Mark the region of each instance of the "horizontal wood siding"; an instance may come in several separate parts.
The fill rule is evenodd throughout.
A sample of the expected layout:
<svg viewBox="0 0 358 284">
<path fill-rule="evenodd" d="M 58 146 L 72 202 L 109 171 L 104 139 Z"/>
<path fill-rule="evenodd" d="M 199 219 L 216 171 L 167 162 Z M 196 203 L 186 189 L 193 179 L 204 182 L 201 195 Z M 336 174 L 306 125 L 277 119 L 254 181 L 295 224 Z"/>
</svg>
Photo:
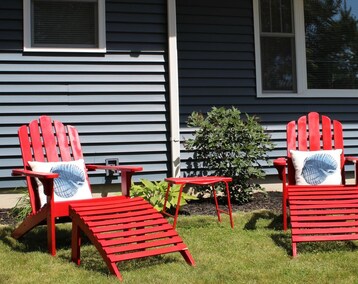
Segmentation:
<svg viewBox="0 0 358 284">
<path fill-rule="evenodd" d="M 183 141 L 191 136 L 192 131 L 186 127 L 187 118 L 192 111 L 206 112 L 210 110 L 212 106 L 236 107 L 241 111 L 258 117 L 267 130 L 276 146 L 269 156 L 273 158 L 285 155 L 285 126 L 287 122 L 311 111 L 318 111 L 342 122 L 345 130 L 345 153 L 358 156 L 358 91 L 357 98 L 316 98 L 312 99 L 302 98 L 256 98 L 255 56 L 252 0 L 226 0 L 222 1 L 208 0 L 177 0 L 177 9 L 179 76 L 181 137 Z M 181 155 L 182 159 L 182 169 L 185 173 L 190 161 L 191 154 L 186 152 L 182 145 Z M 276 174 L 275 168 L 266 165 L 265 170 L 270 174 Z"/>
<path fill-rule="evenodd" d="M 107 54 L 86 54 L 22 53 L 22 0 L 0 2 L 0 102 L 0 188 L 6 188 L 25 185 L 21 180 L 11 177 L 11 168 L 21 167 L 20 152 L 16 131 L 21 124 L 25 124 L 43 114 L 47 114 L 68 124 L 75 125 L 79 131 L 86 163 L 104 163 L 106 158 L 118 158 L 121 164 L 144 166 L 144 172 L 136 176 L 136 180 L 143 178 L 158 180 L 168 176 L 168 140 L 168 108 L 167 77 L 166 0 L 144 0 L 128 1 L 118 0 L 106 1 Z M 105 176 L 102 172 L 91 174 L 92 184 L 106 184 Z M 1 32 L 15 30 L 20 36 L 11 38 Z M 7 23 L 4 28 L 1 23 Z"/>
</svg>

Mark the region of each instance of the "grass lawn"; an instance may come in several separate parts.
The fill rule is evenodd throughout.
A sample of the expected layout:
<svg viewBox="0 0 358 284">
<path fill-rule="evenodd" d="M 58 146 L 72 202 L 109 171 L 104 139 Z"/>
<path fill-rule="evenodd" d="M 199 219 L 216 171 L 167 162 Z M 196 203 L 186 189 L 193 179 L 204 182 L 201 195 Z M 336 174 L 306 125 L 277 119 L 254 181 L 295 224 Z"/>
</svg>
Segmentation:
<svg viewBox="0 0 358 284">
<path fill-rule="evenodd" d="M 298 246 L 298 258 L 291 259 L 291 243 L 290 232 L 285 233 L 281 229 L 281 217 L 267 211 L 258 211 L 251 213 L 236 213 L 234 218 L 235 228 L 231 230 L 228 217 L 224 216 L 223 223 L 218 223 L 215 217 L 203 216 L 195 216 L 191 217 L 179 216 L 177 230 L 188 246 L 190 251 L 196 262 L 196 267 L 188 266 L 179 253 L 120 263 L 119 268 L 125 283 L 292 283 L 358 283 L 358 243 L 352 242 L 339 242 L 302 244 Z M 44 228 L 35 229 L 18 242 L 10 237 L 11 227 L 0 225 L 0 283 L 118 283 L 117 278 L 108 274 L 108 270 L 105 264 L 93 246 L 86 242 L 82 247 L 82 261 L 81 266 L 77 266 L 69 261 L 70 257 L 70 224 L 58 225 L 58 253 L 56 257 L 52 257 L 47 253 L 46 232 Z"/>
</svg>

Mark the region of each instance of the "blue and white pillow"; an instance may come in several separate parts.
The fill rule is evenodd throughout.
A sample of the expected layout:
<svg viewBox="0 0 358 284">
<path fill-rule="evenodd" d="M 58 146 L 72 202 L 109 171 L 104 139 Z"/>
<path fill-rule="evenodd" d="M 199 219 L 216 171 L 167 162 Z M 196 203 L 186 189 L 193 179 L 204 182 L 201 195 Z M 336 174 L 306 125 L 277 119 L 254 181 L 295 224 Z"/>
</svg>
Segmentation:
<svg viewBox="0 0 358 284">
<path fill-rule="evenodd" d="M 83 159 L 67 162 L 41 162 L 29 161 L 29 164 L 32 170 L 37 172 L 52 173 L 58 173 L 59 177 L 54 180 L 54 201 L 56 202 L 60 201 L 79 200 L 92 198 L 92 196 L 90 188 L 86 178 L 86 171 L 84 161 Z M 47 198 L 44 193 L 44 189 L 42 183 L 37 178 L 38 188 L 41 205 L 42 206 L 47 203 Z"/>
<path fill-rule="evenodd" d="M 295 177 L 296 185 L 342 185 L 341 166 L 341 159 L 342 149 L 337 149 L 335 150 L 307 151 L 301 151 L 291 150 L 292 160 L 295 171 Z"/>
</svg>

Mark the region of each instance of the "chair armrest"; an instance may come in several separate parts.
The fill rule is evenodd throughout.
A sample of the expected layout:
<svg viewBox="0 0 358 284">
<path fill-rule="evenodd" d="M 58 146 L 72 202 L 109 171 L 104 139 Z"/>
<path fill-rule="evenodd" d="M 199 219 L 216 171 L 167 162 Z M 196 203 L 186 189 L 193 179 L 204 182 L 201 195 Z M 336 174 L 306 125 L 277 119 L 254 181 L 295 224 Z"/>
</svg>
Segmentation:
<svg viewBox="0 0 358 284">
<path fill-rule="evenodd" d="M 346 156 L 345 159 L 345 161 L 353 163 L 357 163 L 358 161 L 358 157 Z"/>
<path fill-rule="evenodd" d="M 125 166 L 117 165 L 119 166 L 111 165 L 97 165 L 89 164 L 91 165 L 86 165 L 86 168 L 89 170 L 95 170 L 99 169 L 117 171 L 122 171 L 135 173 L 134 172 L 142 171 L 143 169 L 143 167 L 137 166 Z"/>
<path fill-rule="evenodd" d="M 122 195 L 125 196 L 130 197 L 131 178 L 133 174 L 133 173 L 138 172 L 143 170 L 143 168 L 139 166 L 125 166 L 117 165 L 119 166 L 113 165 L 86 165 L 87 169 L 90 170 L 95 170 L 99 169 L 115 171 L 120 171 L 121 173 L 121 183 Z"/>
<path fill-rule="evenodd" d="M 47 195 L 49 199 L 48 198 L 48 203 L 50 199 L 53 201 L 53 195 L 54 187 L 53 189 L 54 179 L 60 176 L 59 175 L 58 173 L 51 173 L 37 172 L 29 170 L 23 169 L 13 169 L 12 172 L 12 176 L 22 176 L 38 178 L 41 182 L 43 185 L 45 195 Z"/>
<path fill-rule="evenodd" d="M 282 157 L 280 158 L 278 158 L 273 161 L 274 167 L 277 169 L 280 180 L 283 180 L 285 175 L 286 175 L 287 159 Z"/>
<path fill-rule="evenodd" d="M 41 179 L 53 179 L 58 177 L 60 175 L 57 173 L 53 173 L 35 172 L 30 170 L 22 169 L 13 169 L 12 172 L 12 176 L 24 176 L 35 177 Z"/>
<path fill-rule="evenodd" d="M 358 185 L 358 157 L 346 156 L 345 158 L 345 162 L 353 163 L 354 164 L 355 178 L 355 184 Z"/>
</svg>

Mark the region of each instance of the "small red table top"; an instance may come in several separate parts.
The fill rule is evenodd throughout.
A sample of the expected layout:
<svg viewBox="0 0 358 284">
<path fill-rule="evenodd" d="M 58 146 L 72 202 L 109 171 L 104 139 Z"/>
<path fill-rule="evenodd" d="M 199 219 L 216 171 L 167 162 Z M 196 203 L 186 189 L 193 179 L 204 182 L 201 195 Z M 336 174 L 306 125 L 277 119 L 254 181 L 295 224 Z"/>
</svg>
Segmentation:
<svg viewBox="0 0 358 284">
<path fill-rule="evenodd" d="M 175 177 L 165 178 L 165 181 L 172 184 L 188 184 L 205 185 L 212 184 L 220 182 L 231 182 L 232 178 L 231 177 L 217 176 L 202 176 L 200 177 Z"/>
</svg>

